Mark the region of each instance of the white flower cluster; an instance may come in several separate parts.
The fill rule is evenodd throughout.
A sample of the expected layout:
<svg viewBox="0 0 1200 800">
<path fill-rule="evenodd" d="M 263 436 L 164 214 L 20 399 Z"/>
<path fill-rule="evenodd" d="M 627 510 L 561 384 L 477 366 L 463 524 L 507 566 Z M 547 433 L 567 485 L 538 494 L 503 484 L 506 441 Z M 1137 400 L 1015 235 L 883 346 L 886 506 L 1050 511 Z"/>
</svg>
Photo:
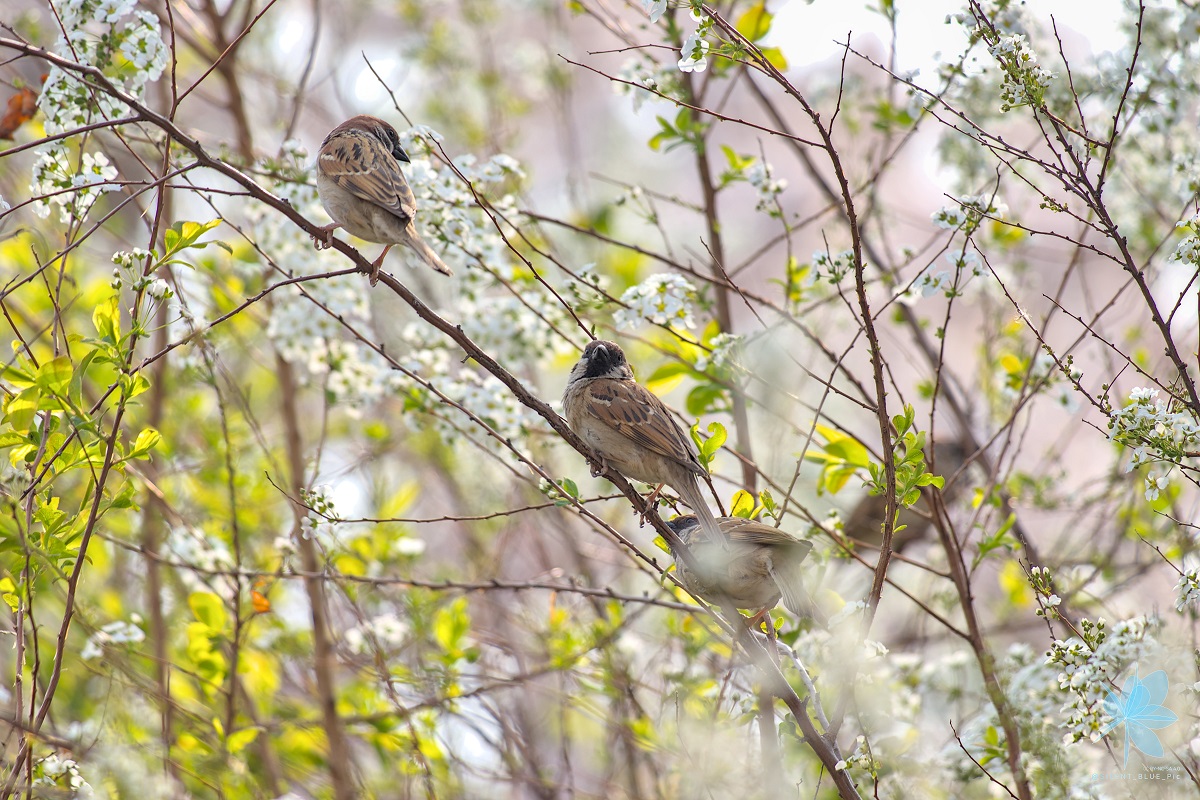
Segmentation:
<svg viewBox="0 0 1200 800">
<path fill-rule="evenodd" d="M 1126 667 L 1141 658 L 1154 643 L 1151 633 L 1158 623 L 1157 619 L 1138 616 L 1115 624 L 1110 632 L 1103 617 L 1095 622 L 1085 619 L 1080 620 L 1082 639 L 1078 637 L 1054 641 L 1046 655 L 1046 664 L 1059 667 L 1058 686 L 1067 692 L 1069 700 L 1061 710 L 1068 715 L 1064 725 L 1067 730 L 1063 740 L 1069 744 L 1087 738 L 1094 742 L 1100 739 L 1110 719 L 1104 709 L 1103 700 Z"/>
<path fill-rule="evenodd" d="M 332 496 L 333 490 L 329 484 L 318 484 L 309 489 L 301 488 L 300 493 L 300 501 L 307 509 L 302 525 L 305 538 L 313 538 L 323 531 L 329 532 L 332 540 L 332 528 L 336 525 L 339 518 Z"/>
<path fill-rule="evenodd" d="M 65 223 L 76 217 L 84 217 L 102 193 L 118 189 L 111 182 L 116 179 L 118 173 L 102 152 L 90 153 L 84 152 L 77 162 L 66 147 L 57 142 L 39 149 L 33 168 L 30 190 L 36 200 L 32 207 L 38 216 L 46 219 L 56 205 L 59 209 L 59 219 Z"/>
<path fill-rule="evenodd" d="M 849 755 L 835 764 L 834 770 L 844 771 L 852 767 L 870 770 L 877 768 L 865 736 L 859 735 L 856 739 L 854 751 Z"/>
<path fill-rule="evenodd" d="M 638 327 L 644 320 L 674 328 L 694 328 L 693 305 L 696 294 L 696 288 L 684 277 L 673 273 L 657 273 L 640 283 L 625 290 L 619 300 L 624 307 L 613 314 L 616 327 L 629 329 Z"/>
<path fill-rule="evenodd" d="M 1178 229 L 1184 232 L 1184 236 L 1168 260 L 1194 266 L 1200 266 L 1200 213 L 1190 219 L 1176 224 Z"/>
<path fill-rule="evenodd" d="M 1002 35 L 989 46 L 989 51 L 1001 65 L 1005 73 L 1002 88 L 1002 112 L 1025 105 L 1037 107 L 1042 105 L 1045 92 L 1054 74 L 1038 65 L 1038 58 L 1024 34 Z"/>
<path fill-rule="evenodd" d="M 822 280 L 834 285 L 839 283 L 854 270 L 853 250 L 845 250 L 835 254 L 831 254 L 827 251 L 817 251 L 813 252 L 811 267 L 806 279 L 806 284 L 810 286 L 814 285 Z"/>
<path fill-rule="evenodd" d="M 1180 176 L 1182 193 L 1185 197 L 1190 198 L 1200 194 L 1200 152 L 1186 152 L 1177 155 L 1172 161 L 1172 168 Z M 1200 10 L 1195 13 L 1200 19 Z"/>
<path fill-rule="evenodd" d="M 710 352 L 700 357 L 694 364 L 695 369 L 702 372 L 711 367 L 720 370 L 734 367 L 740 364 L 745 337 L 741 335 L 722 332 L 713 337 L 709 344 Z"/>
<path fill-rule="evenodd" d="M 995 197 L 981 194 L 979 195 L 968 195 L 960 197 L 957 205 L 943 207 L 931 215 L 931 219 L 936 227 L 948 230 L 962 230 L 967 234 L 973 234 L 986 215 L 995 218 L 1003 218 L 1008 212 L 1007 204 Z"/>
<path fill-rule="evenodd" d="M 27 470 L 15 467 L 6 461 L 0 468 L 0 495 L 5 495 L 13 499 L 20 498 L 32 483 L 32 478 Z"/>
<path fill-rule="evenodd" d="M 517 440 L 526 437 L 537 416 L 519 401 L 496 377 L 468 370 L 461 370 L 456 381 L 448 384 L 438 384 L 449 397 L 462 405 L 484 420 L 505 439 Z"/>
<path fill-rule="evenodd" d="M 55 46 L 56 53 L 105 70 L 108 77 L 119 87 L 138 97 L 147 83 L 158 79 L 167 66 L 169 51 L 162 37 L 158 18 L 153 14 L 136 8 L 136 0 L 62 0 L 53 2 L 67 32 L 67 38 L 60 37 Z"/>
<path fill-rule="evenodd" d="M 705 38 L 712 28 L 713 22 L 694 6 L 691 13 L 692 19 L 698 23 L 697 29 L 689 35 L 681 47 L 681 57 L 677 64 L 678 68 L 681 72 L 703 72 L 708 66 L 707 56 L 710 50 L 710 44 Z"/>
<path fill-rule="evenodd" d="M 578 278 L 569 278 L 565 286 L 564 296 L 568 298 L 571 306 L 576 311 L 593 308 L 602 308 L 607 302 L 606 293 L 608 280 L 598 273 L 594 262 L 590 262 L 577 269 L 576 273 Z"/>
<path fill-rule="evenodd" d="M 454 369 L 459 357 L 435 331 L 414 321 L 398 333 L 403 346 L 395 349 L 394 361 L 421 380 L 415 380 L 347 332 L 339 318 L 371 341 L 378 335 L 360 276 L 345 276 L 304 284 L 304 291 L 330 310 L 328 314 L 315 307 L 297 288 L 276 291 L 267 333 L 286 360 L 302 367 L 305 383 L 321 386 L 329 398 L 354 414 L 386 396 L 400 396 L 429 412 L 438 407 L 438 400 L 421 381 L 431 382 L 438 391 L 490 423 L 501 435 L 515 439 L 527 434 L 534 418 L 497 379 L 468 369 Z M 510 361 L 552 358 L 566 346 L 555 330 L 571 323 L 568 310 L 549 292 L 535 282 L 532 272 L 514 256 L 501 234 L 513 235 L 509 222 L 518 212 L 512 195 L 487 198 L 496 222 L 480 207 L 472 191 L 455 172 L 434 157 L 441 135 L 423 125 L 400 132 L 400 139 L 412 161 L 404 168 L 420 209 L 418 223 L 427 242 L 454 242 L 441 256 L 458 271 L 454 318 L 461 319 L 464 331 L 489 352 Z M 315 255 L 306 234 L 274 215 L 260 214 L 253 222 L 258 246 L 289 274 L 311 273 L 314 260 L 338 255 Z M 481 193 L 524 178 L 520 164 L 504 154 L 482 161 L 468 155 L 456 159 L 453 166 Z M 319 219 L 324 216 L 313 186 L 282 180 L 273 188 L 303 214 Z M 296 168 L 306 157 L 295 143 L 285 143 L 284 168 Z M 448 443 L 463 443 L 462 433 L 447 422 L 438 422 L 434 427 Z M 391 258 L 405 258 L 399 247 Z"/>
<path fill-rule="evenodd" d="M 199 528 L 178 527 L 171 530 L 166 541 L 166 550 L 173 560 L 195 567 L 199 571 L 179 570 L 179 579 L 189 591 L 216 591 L 224 600 L 231 600 L 236 592 L 236 585 L 232 578 L 226 577 L 222 580 L 214 579 L 210 583 L 201 579 L 202 573 L 234 569 L 235 563 L 227 545 L 215 535 L 209 535 Z"/>
<path fill-rule="evenodd" d="M 1158 399 L 1159 390 L 1148 388 L 1134 388 L 1129 397 L 1129 403 L 1123 408 L 1109 411 L 1109 438 L 1132 448 L 1133 453 L 1126 472 L 1146 464 L 1161 462 L 1166 463 L 1166 473 L 1159 475 L 1147 474 L 1146 498 L 1153 502 L 1169 485 L 1168 476 L 1173 469 L 1200 440 L 1200 427 L 1192 416 L 1184 411 L 1173 411 L 1169 403 Z"/>
<path fill-rule="evenodd" d="M 774 209 L 776 198 L 787 188 L 787 180 L 774 178 L 771 165 L 763 159 L 758 159 L 746 172 L 746 180 L 758 191 L 757 211 L 778 211 Z"/>
<path fill-rule="evenodd" d="M 680 96 L 679 71 L 672 67 L 664 67 L 656 62 L 634 57 L 625 63 L 616 75 L 621 80 L 612 82 L 614 93 L 621 95 L 628 95 L 632 97 L 634 112 L 638 111 L 646 100 L 661 99 L 654 92 L 672 97 Z"/>
<path fill-rule="evenodd" d="M 66 759 L 56 754 L 52 754 L 37 762 L 35 772 L 39 776 L 32 781 L 33 785 L 54 787 L 59 790 L 68 790 L 73 798 L 92 798 L 96 796 L 92 787 L 81 775 L 77 762 L 71 759 Z M 54 796 L 55 791 L 39 790 L 34 792 L 34 796 Z"/>
<path fill-rule="evenodd" d="M 88 660 L 102 656 L 106 646 L 127 643 L 139 643 L 145 640 L 145 635 L 140 626 L 141 618 L 135 613 L 128 622 L 118 620 L 105 625 L 90 636 L 81 653 L 81 658 Z"/>
<path fill-rule="evenodd" d="M 332 403 L 343 404 L 351 415 L 359 415 L 363 408 L 396 390 L 402 379 L 376 351 L 350 339 L 337 317 L 366 334 L 372 331 L 369 305 L 358 276 L 346 275 L 304 285 L 305 291 L 332 312 L 326 314 L 305 298 L 299 288 L 286 288 L 276 293 L 277 301 L 268 322 L 266 333 L 284 359 L 303 368 L 302 383 L 322 386 Z"/>
<path fill-rule="evenodd" d="M 975 278 L 984 274 L 985 269 L 977 252 L 973 250 L 947 252 L 944 257 L 952 266 L 953 272 L 946 270 L 934 272 L 934 264 L 930 264 L 920 273 L 913 283 L 908 294 L 914 291 L 919 291 L 922 297 L 929 297 L 941 292 L 948 298 L 961 295 L 965 287 Z"/>
<path fill-rule="evenodd" d="M 118 87 L 138 97 L 149 81 L 158 79 L 167 63 L 167 48 L 158 29 L 158 18 L 146 11 L 133 12 L 134 0 L 67 0 L 54 5 L 66 32 L 53 47 L 55 53 L 100 69 Z M 61 222 L 86 215 L 102 192 L 112 191 L 116 170 L 101 152 L 84 152 L 77 156 L 65 138 L 39 147 L 30 184 L 36 215 L 48 218 L 51 206 L 59 206 Z M 107 95 L 87 88 L 79 79 L 58 67 L 51 67 L 36 105 L 46 117 L 43 124 L 47 134 L 57 134 L 103 119 L 116 119 L 128 112 L 125 104 Z"/>
<path fill-rule="evenodd" d="M 1177 597 L 1176 606 L 1177 611 L 1183 612 L 1186 608 L 1200 606 L 1200 569 L 1194 568 L 1185 571 L 1181 576 L 1176 586 Z"/>
<path fill-rule="evenodd" d="M 399 133 L 401 143 L 411 159 L 405 170 L 419 209 L 418 221 L 426 240 L 435 243 L 439 241 L 454 245 L 441 255 L 451 267 L 476 263 L 496 267 L 512 260 L 507 246 L 495 227 L 498 222 L 505 236 L 514 236 L 515 230 L 506 220 L 515 220 L 517 213 L 516 199 L 510 194 L 487 198 L 497 222 L 480 208 L 470 187 L 451 169 L 443 166 L 431 156 L 438 151 L 434 145 L 442 139 L 441 135 L 427 126 L 417 126 Z M 454 159 L 454 168 L 482 194 L 508 180 L 523 180 L 524 174 L 519 162 L 506 154 L 498 154 L 481 163 L 474 155 L 466 154 Z"/>
<path fill-rule="evenodd" d="M 346 631 L 344 638 L 347 649 L 358 656 L 372 652 L 376 647 L 385 652 L 398 650 L 404 643 L 409 631 L 409 625 L 393 613 L 386 613 L 370 620 L 366 620 Z"/>
<path fill-rule="evenodd" d="M 56 54 L 102 70 L 114 85 L 139 98 L 147 83 L 158 78 L 167 64 L 168 50 L 163 42 L 157 17 L 147 11 L 134 11 L 134 0 L 65 0 L 54 4 L 66 32 L 52 48 Z M 84 152 L 77 157 L 65 138 L 40 147 L 29 188 L 35 199 L 34 210 L 42 218 L 49 216 L 51 205 L 58 205 L 63 222 L 86 214 L 101 192 L 115 189 L 110 183 L 118 174 L 102 153 Z M 124 104 L 102 92 L 89 89 L 71 73 L 53 66 L 46 77 L 38 101 L 47 134 L 59 134 L 102 119 L 115 119 L 128 113 Z"/>
</svg>

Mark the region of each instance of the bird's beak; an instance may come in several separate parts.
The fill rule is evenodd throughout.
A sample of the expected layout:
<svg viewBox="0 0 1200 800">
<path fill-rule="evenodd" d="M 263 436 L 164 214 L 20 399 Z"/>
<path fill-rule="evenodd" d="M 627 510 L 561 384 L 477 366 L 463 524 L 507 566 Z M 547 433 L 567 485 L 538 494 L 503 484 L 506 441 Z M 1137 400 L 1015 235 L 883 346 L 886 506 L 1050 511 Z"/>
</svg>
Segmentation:
<svg viewBox="0 0 1200 800">
<path fill-rule="evenodd" d="M 392 150 L 392 155 L 399 161 L 406 163 L 410 163 L 410 158 L 403 148 L 397 143 Z"/>
</svg>

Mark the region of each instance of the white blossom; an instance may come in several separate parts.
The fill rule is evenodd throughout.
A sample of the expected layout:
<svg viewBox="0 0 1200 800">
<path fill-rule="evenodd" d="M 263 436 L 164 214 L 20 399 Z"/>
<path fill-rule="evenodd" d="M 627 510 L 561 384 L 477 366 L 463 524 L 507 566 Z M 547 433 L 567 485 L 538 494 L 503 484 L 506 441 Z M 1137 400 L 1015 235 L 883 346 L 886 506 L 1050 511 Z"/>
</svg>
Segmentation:
<svg viewBox="0 0 1200 800">
<path fill-rule="evenodd" d="M 806 281 L 808 285 L 814 285 L 823 279 L 829 283 L 836 285 L 854 270 L 854 258 L 852 250 L 845 250 L 835 254 L 831 254 L 827 251 L 814 251 L 812 258 L 811 268 Z"/>
<path fill-rule="evenodd" d="M 1185 571 L 1181 576 L 1176 586 L 1177 599 L 1176 604 L 1177 611 L 1182 612 L 1189 607 L 1195 607 L 1200 604 L 1200 569 L 1193 568 Z"/>
<path fill-rule="evenodd" d="M 699 371 L 704 371 L 711 366 L 718 369 L 728 368 L 737 364 L 740 359 L 742 349 L 744 342 L 744 336 L 722 332 L 713 337 L 709 345 L 712 351 L 696 360 L 694 367 Z"/>
<path fill-rule="evenodd" d="M 135 0 L 99 0 L 93 11 L 93 19 L 98 22 L 110 24 L 115 23 L 130 13 L 136 5 Z"/>
<path fill-rule="evenodd" d="M 1003 35 L 988 49 L 1000 63 L 1005 73 L 1001 89 L 1002 95 L 1001 110 L 1005 111 L 1024 105 L 1040 106 L 1046 89 L 1054 75 L 1039 65 L 1037 55 L 1031 48 L 1025 35 L 1021 34 Z"/>
<path fill-rule="evenodd" d="M 649 21 L 656 24 L 665 11 L 667 6 L 667 0 L 642 0 L 644 8 L 649 15 Z"/>
<path fill-rule="evenodd" d="M 131 622 L 117 621 L 106 624 L 90 636 L 81 653 L 81 658 L 89 660 L 103 655 L 105 646 L 110 645 L 128 643 L 140 643 L 146 638 L 142 629 L 131 618 Z M 141 618 L 135 618 L 138 623 Z"/>
<path fill-rule="evenodd" d="M 1056 680 L 1069 699 L 1062 709 L 1066 715 L 1064 740 L 1069 744 L 1086 738 L 1097 742 L 1110 719 L 1104 709 L 1103 701 L 1119 676 L 1129 665 L 1141 658 L 1154 643 L 1151 633 L 1158 625 L 1157 619 L 1139 616 L 1115 623 L 1110 630 L 1104 618 L 1093 622 L 1087 619 L 1080 620 L 1079 627 L 1083 638 L 1073 637 L 1066 640 L 1053 640 L 1045 662 L 1060 669 Z"/>
<path fill-rule="evenodd" d="M 1195 266 L 1200 265 L 1200 213 L 1190 219 L 1177 224 L 1177 229 L 1185 232 L 1184 238 L 1178 244 L 1168 260 L 1172 262 L 1180 262 L 1187 265 Z"/>
<path fill-rule="evenodd" d="M 344 637 L 347 648 L 353 653 L 360 655 L 370 652 L 376 646 L 385 651 L 394 651 L 404 644 L 410 626 L 393 613 L 387 613 L 362 622 L 346 631 Z"/>
<path fill-rule="evenodd" d="M 614 321 L 618 328 L 635 328 L 645 320 L 670 327 L 695 328 L 692 305 L 696 294 L 694 286 L 684 277 L 673 273 L 659 273 L 651 276 L 641 283 L 625 290 L 620 299 L 624 307 L 614 314 Z"/>
<path fill-rule="evenodd" d="M 146 286 L 145 290 L 147 295 L 156 300 L 161 300 L 170 295 L 170 288 L 167 282 L 162 279 L 154 279 Z"/>
<path fill-rule="evenodd" d="M 772 166 L 764 160 L 758 159 L 746 172 L 746 179 L 758 192 L 757 210 L 762 211 L 769 209 L 774 203 L 776 198 L 787 188 L 787 182 L 783 179 L 774 178 Z"/>
<path fill-rule="evenodd" d="M 707 57 L 710 47 L 709 43 L 703 37 L 703 27 L 689 35 L 681 48 L 681 57 L 677 65 L 680 72 L 703 72 L 708 67 Z"/>
</svg>

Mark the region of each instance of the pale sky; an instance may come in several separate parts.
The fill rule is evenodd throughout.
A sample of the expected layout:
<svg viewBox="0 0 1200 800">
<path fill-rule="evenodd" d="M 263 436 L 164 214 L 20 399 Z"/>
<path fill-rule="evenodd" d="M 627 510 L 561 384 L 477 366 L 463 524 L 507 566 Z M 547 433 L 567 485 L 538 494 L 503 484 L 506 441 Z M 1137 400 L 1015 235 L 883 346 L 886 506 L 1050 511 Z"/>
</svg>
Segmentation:
<svg viewBox="0 0 1200 800">
<path fill-rule="evenodd" d="M 842 0 L 787 0 L 779 3 L 768 3 L 776 16 L 768 43 L 782 47 L 791 67 L 802 67 L 841 57 L 841 50 L 835 42 L 844 40 L 849 30 L 855 39 L 871 33 L 883 43 L 891 37 L 883 15 L 868 10 L 865 3 Z M 961 12 L 965 5 L 964 0 L 898 0 L 897 32 L 899 67 L 904 70 L 919 69 L 923 76 L 929 77 L 939 61 L 934 54 L 952 55 L 961 51 L 967 41 L 961 25 L 943 23 L 948 14 Z M 1090 44 L 1093 53 L 1114 49 L 1124 40 L 1118 28 L 1123 17 L 1121 0 L 1038 0 L 1026 5 L 1028 14 L 1048 21 L 1053 14 L 1064 37 L 1069 29 Z"/>
</svg>

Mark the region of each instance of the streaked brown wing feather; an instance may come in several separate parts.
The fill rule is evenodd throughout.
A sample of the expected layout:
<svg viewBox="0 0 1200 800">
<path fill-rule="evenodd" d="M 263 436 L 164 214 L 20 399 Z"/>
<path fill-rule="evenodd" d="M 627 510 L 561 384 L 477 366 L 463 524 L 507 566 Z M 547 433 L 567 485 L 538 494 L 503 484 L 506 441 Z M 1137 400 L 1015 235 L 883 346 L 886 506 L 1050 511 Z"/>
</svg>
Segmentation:
<svg viewBox="0 0 1200 800">
<path fill-rule="evenodd" d="M 721 526 L 732 542 L 754 545 L 790 546 L 802 550 L 806 553 L 812 547 L 810 543 L 785 532 L 759 522 L 750 520 L 734 522 L 724 521 Z"/>
<path fill-rule="evenodd" d="M 597 418 L 631 440 L 659 455 L 670 458 L 699 475 L 706 474 L 699 463 L 691 438 L 682 430 L 663 402 L 643 387 L 633 382 L 601 378 L 590 382 L 586 396 L 587 410 Z"/>
<path fill-rule="evenodd" d="M 340 187 L 360 198 L 386 209 L 397 216 L 412 219 L 416 211 L 415 197 L 394 159 L 376 138 L 368 135 L 334 136 L 322 148 L 319 155 L 324 173 Z"/>
</svg>

